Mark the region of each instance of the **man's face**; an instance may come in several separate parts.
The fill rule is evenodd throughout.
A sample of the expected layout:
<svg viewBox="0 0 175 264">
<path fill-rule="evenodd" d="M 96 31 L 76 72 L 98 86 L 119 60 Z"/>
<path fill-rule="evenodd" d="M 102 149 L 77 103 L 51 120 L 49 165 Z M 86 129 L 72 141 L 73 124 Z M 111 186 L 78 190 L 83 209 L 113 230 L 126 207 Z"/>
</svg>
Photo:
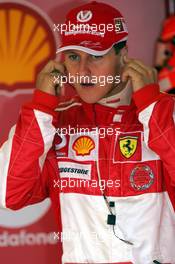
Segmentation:
<svg viewBox="0 0 175 264">
<path fill-rule="evenodd" d="M 81 79 L 81 80 L 73 84 L 78 94 L 82 100 L 88 103 L 94 103 L 98 101 L 111 91 L 117 84 L 119 78 L 115 79 L 116 75 L 120 75 L 122 66 L 121 61 L 121 54 L 116 55 L 114 49 L 111 49 L 106 55 L 102 56 L 97 56 L 91 55 L 82 51 L 70 50 L 65 52 L 65 60 L 64 64 L 65 64 L 68 74 L 77 78 Z M 109 76 L 111 76 L 109 82 Z"/>
</svg>

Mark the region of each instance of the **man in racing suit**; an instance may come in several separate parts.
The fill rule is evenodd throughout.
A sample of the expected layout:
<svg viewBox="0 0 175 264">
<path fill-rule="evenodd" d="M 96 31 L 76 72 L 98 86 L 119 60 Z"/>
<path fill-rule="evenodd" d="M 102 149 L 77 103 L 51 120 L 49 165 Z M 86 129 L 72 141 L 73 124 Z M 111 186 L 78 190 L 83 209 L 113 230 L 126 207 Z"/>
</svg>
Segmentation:
<svg viewBox="0 0 175 264">
<path fill-rule="evenodd" d="M 175 263 L 175 213 L 175 128 L 174 99 L 170 95 L 161 93 L 157 84 L 155 70 L 146 66 L 140 61 L 127 58 L 127 48 L 121 44 L 126 41 L 128 33 L 123 17 L 114 7 L 101 3 L 93 2 L 74 9 L 68 14 L 67 21 L 80 24 L 88 20 L 89 25 L 104 23 L 117 25 L 117 30 L 105 32 L 103 37 L 99 34 L 94 34 L 91 30 L 83 33 L 78 30 L 68 34 L 64 33 L 62 37 L 62 46 L 57 52 L 64 51 L 64 64 L 60 62 L 50 61 L 39 74 L 32 101 L 23 105 L 17 124 L 11 129 L 8 140 L 3 144 L 0 150 L 0 207 L 15 210 L 42 201 L 47 197 L 51 198 L 59 228 L 70 239 L 64 239 L 62 243 L 63 253 L 60 263 L 129 263 L 140 264 L 163 263 Z M 68 100 L 62 101 L 60 96 L 55 95 L 55 74 L 57 69 L 63 74 L 70 73 L 74 76 L 85 76 L 90 78 L 73 84 L 78 95 Z M 121 83 L 115 83 L 116 79 L 101 86 L 98 78 L 98 83 L 92 82 L 92 76 L 116 76 L 121 75 Z M 61 87 L 57 85 L 57 94 Z"/>
</svg>

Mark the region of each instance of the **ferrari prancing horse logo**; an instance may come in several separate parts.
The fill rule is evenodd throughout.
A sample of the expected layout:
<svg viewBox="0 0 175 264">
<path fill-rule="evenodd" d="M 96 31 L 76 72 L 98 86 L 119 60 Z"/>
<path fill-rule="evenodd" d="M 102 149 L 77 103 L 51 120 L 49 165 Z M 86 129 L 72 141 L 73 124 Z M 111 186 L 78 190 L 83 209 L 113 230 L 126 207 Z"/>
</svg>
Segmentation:
<svg viewBox="0 0 175 264">
<path fill-rule="evenodd" d="M 130 136 L 124 136 L 126 137 L 121 137 L 119 140 L 119 142 L 120 150 L 123 156 L 129 159 L 135 152 L 137 148 L 138 137 Z"/>
</svg>

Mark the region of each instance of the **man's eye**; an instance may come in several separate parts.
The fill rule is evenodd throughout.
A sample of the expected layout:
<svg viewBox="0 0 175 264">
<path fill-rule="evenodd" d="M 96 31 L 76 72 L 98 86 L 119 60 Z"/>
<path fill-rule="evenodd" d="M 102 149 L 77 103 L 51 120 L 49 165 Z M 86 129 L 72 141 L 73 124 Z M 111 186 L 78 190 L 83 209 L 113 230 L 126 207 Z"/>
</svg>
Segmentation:
<svg viewBox="0 0 175 264">
<path fill-rule="evenodd" d="M 69 55 L 69 59 L 73 61 L 77 61 L 79 58 L 80 57 L 74 54 L 70 54 L 72 55 Z"/>
<path fill-rule="evenodd" d="M 92 55 L 92 58 L 95 60 L 102 59 L 104 57 L 102 56 Z"/>
</svg>

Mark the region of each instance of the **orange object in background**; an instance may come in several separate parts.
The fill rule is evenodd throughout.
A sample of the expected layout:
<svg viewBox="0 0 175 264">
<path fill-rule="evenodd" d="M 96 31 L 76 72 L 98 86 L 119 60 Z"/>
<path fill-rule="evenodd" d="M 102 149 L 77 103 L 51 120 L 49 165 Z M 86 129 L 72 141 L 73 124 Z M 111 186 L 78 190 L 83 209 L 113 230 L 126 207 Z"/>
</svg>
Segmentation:
<svg viewBox="0 0 175 264">
<path fill-rule="evenodd" d="M 164 41 L 171 41 L 175 35 L 175 16 L 170 16 L 169 18 L 165 20 L 163 27 L 162 33 L 161 35 L 161 39 Z"/>
<path fill-rule="evenodd" d="M 164 91 L 171 93 L 175 93 L 175 16 L 173 15 L 166 19 L 163 25 L 161 36 L 157 44 L 156 65 L 156 67 L 159 72 L 159 82 L 161 90 Z"/>
<path fill-rule="evenodd" d="M 10 2 L 5 3 L 1 2 L 0 5 L 0 67 L 0 90 L 5 90 L 12 91 L 20 89 L 35 88 L 35 79 L 38 73 L 46 63 L 49 60 L 55 58 L 56 46 L 56 38 L 52 30 L 52 22 L 41 13 L 43 12 L 35 11 L 35 6 L 31 4 L 21 4 L 13 2 L 9 3 Z"/>
<path fill-rule="evenodd" d="M 171 61 L 171 65 L 167 64 L 159 73 L 159 81 L 160 87 L 162 91 L 165 91 L 169 93 L 175 93 L 175 55 L 169 60 Z"/>
</svg>

